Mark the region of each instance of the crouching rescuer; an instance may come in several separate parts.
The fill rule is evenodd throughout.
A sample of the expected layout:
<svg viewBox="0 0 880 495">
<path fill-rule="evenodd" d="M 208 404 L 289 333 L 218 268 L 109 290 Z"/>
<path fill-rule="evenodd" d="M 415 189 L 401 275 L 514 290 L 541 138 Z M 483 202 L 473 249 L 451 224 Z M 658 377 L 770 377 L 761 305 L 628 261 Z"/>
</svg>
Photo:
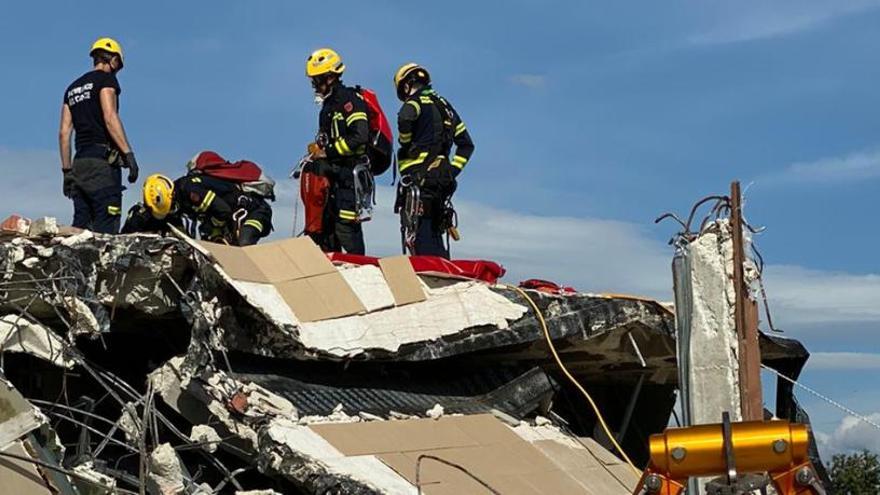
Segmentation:
<svg viewBox="0 0 880 495">
<path fill-rule="evenodd" d="M 183 222 L 174 204 L 174 183 L 167 177 L 161 174 L 153 174 L 146 178 L 143 187 L 143 197 L 142 202 L 136 204 L 129 209 L 122 231 L 123 234 L 136 233 L 168 233 L 170 224 L 182 230 Z"/>
<path fill-rule="evenodd" d="M 456 216 L 451 200 L 457 186 L 456 179 L 474 152 L 474 145 L 464 123 L 450 103 L 433 89 L 428 71 L 418 64 L 408 63 L 399 68 L 394 77 L 394 83 L 397 95 L 403 104 L 398 114 L 398 165 L 401 177 L 395 211 L 400 213 L 404 249 L 415 255 L 431 255 L 449 258 L 449 245 L 444 240 L 444 233 L 457 239 Z"/>
<path fill-rule="evenodd" d="M 213 151 L 203 151 L 187 163 L 188 174 L 176 180 L 173 186 L 175 206 L 180 214 L 198 222 L 200 238 L 208 241 L 242 246 L 253 245 L 272 231 L 272 211 L 269 201 L 274 201 L 274 181 L 265 175 L 257 164 L 246 160 L 229 162 Z"/>
<path fill-rule="evenodd" d="M 136 182 L 139 169 L 118 113 L 120 88 L 116 75 L 124 66 L 123 52 L 119 43 L 110 38 L 101 38 L 94 43 L 90 51 L 94 68 L 70 84 L 65 92 L 62 106 L 59 136 L 59 144 L 64 180 L 64 194 L 74 202 L 73 226 L 88 229 L 101 233 L 117 234 L 120 226 L 122 193 L 121 168 L 128 168 L 128 183 Z M 71 135 L 75 131 L 75 155 L 71 163 Z"/>
</svg>

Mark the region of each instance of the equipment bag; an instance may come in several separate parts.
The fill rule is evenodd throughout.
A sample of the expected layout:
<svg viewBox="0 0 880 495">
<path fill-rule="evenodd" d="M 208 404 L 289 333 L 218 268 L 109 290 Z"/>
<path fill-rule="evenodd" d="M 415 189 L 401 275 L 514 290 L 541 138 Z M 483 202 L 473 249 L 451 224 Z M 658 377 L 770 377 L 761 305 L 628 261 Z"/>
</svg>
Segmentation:
<svg viewBox="0 0 880 495">
<path fill-rule="evenodd" d="M 391 127 L 380 104 L 376 93 L 371 90 L 357 86 L 356 89 L 366 103 L 370 134 L 370 139 L 367 146 L 367 154 L 370 160 L 370 168 L 374 176 L 380 175 L 386 171 L 392 163 L 393 149 L 393 136 Z"/>
<path fill-rule="evenodd" d="M 239 184 L 244 192 L 252 193 L 270 200 L 275 201 L 274 189 L 275 181 L 268 176 L 264 174 L 260 166 L 253 162 L 245 160 L 230 163 L 214 151 L 203 151 L 198 154 L 186 164 L 190 174 L 201 174 Z"/>
<path fill-rule="evenodd" d="M 319 175 L 315 169 L 312 162 L 308 162 L 303 168 L 300 177 L 300 194 L 304 205 L 305 213 L 305 218 L 304 233 L 308 235 L 322 234 L 324 230 L 323 222 L 325 209 L 329 198 L 330 182 L 326 176 Z"/>
</svg>

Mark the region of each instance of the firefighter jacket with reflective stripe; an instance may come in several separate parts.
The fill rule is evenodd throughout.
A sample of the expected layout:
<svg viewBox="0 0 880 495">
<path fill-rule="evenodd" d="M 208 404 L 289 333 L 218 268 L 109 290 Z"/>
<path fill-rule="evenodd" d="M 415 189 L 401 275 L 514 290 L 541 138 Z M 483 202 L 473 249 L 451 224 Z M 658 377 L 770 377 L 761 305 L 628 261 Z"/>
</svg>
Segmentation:
<svg viewBox="0 0 880 495">
<path fill-rule="evenodd" d="M 241 190 L 240 186 L 236 183 L 204 175 L 191 174 L 175 180 L 174 196 L 176 204 L 180 212 L 198 218 L 209 219 L 218 226 L 232 222 L 233 212 L 243 208 L 248 211 L 251 205 L 257 203 L 263 203 L 262 198 L 255 198 L 251 195 Z"/>
<path fill-rule="evenodd" d="M 439 155 L 447 157 L 451 165 L 461 170 L 471 157 L 475 147 L 466 127 L 451 104 L 428 86 L 416 94 L 406 99 L 398 114 L 398 139 L 400 146 L 398 153 L 399 172 L 404 173 L 409 169 L 425 163 L 430 164 Z M 450 156 L 454 144 L 456 153 Z"/>
<path fill-rule="evenodd" d="M 335 86 L 329 96 L 324 100 L 319 117 L 319 132 L 321 136 L 325 136 L 326 141 L 323 145 L 328 161 L 339 163 L 351 163 L 355 162 L 366 153 L 366 148 L 369 138 L 369 126 L 366 103 L 361 95 L 355 89 L 345 86 L 340 83 Z"/>
</svg>

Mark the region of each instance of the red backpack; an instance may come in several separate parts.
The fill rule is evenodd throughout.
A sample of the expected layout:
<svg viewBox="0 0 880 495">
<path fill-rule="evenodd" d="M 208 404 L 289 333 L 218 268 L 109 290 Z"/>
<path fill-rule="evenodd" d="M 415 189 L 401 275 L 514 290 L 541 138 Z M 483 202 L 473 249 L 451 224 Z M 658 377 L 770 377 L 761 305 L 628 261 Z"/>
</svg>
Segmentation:
<svg viewBox="0 0 880 495">
<path fill-rule="evenodd" d="M 217 153 L 212 151 L 201 151 L 186 164 L 189 173 L 201 174 L 240 184 L 243 191 L 259 195 L 271 200 L 275 200 L 274 189 L 275 183 L 273 179 L 265 175 L 259 165 L 253 162 L 245 160 L 230 163 Z"/>
<path fill-rule="evenodd" d="M 367 146 L 367 154 L 370 160 L 371 172 L 375 175 L 379 175 L 385 172 L 390 166 L 392 162 L 393 146 L 393 136 L 391 127 L 381 107 L 376 93 L 372 90 L 357 86 L 356 90 L 363 98 L 366 104 L 370 133 L 370 140 Z"/>
</svg>

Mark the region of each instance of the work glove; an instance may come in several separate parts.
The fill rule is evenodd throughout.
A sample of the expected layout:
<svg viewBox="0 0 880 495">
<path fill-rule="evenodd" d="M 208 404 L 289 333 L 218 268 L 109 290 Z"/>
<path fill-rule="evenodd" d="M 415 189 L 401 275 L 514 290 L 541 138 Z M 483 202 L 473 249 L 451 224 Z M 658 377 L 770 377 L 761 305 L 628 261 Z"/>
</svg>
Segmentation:
<svg viewBox="0 0 880 495">
<path fill-rule="evenodd" d="M 74 183 L 73 178 L 71 173 L 73 169 L 62 169 L 63 175 L 63 193 L 65 197 L 69 198 L 73 198 L 74 187 Z"/>
<path fill-rule="evenodd" d="M 125 153 L 124 160 L 124 166 L 129 169 L 128 180 L 129 183 L 133 183 L 137 181 L 139 174 L 139 168 L 133 152 Z"/>
<path fill-rule="evenodd" d="M 309 155 L 314 156 L 320 152 L 322 152 L 322 149 L 320 145 L 315 142 L 311 142 L 307 147 L 307 151 Z"/>
</svg>

